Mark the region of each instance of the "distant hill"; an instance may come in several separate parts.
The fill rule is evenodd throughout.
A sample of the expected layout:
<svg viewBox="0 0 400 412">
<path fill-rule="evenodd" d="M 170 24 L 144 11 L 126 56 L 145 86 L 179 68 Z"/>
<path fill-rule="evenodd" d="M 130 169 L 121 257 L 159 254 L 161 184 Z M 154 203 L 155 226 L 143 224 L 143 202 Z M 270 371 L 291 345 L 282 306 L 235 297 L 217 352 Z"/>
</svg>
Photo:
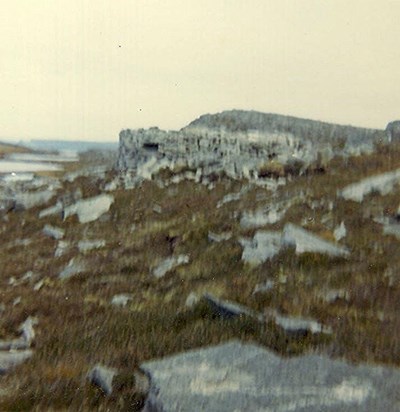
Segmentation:
<svg viewBox="0 0 400 412">
<path fill-rule="evenodd" d="M 362 128 L 345 125 L 341 125 L 277 114 L 265 113 L 255 111 L 231 110 L 215 114 L 206 114 L 201 116 L 182 129 L 185 131 L 194 131 L 197 129 L 209 129 L 212 131 L 220 130 L 226 132 L 241 132 L 256 131 L 270 133 L 290 133 L 297 137 L 317 141 L 331 141 L 337 139 L 345 139 L 353 144 L 359 141 L 363 142 L 380 139 L 385 135 L 383 130 Z"/>
<path fill-rule="evenodd" d="M 118 142 L 104 142 L 82 141 L 55 140 L 34 139 L 23 143 L 24 145 L 30 148 L 35 150 L 52 151 L 67 151 L 84 152 L 88 150 L 118 150 Z"/>
<path fill-rule="evenodd" d="M 14 153 L 23 153 L 30 152 L 30 148 L 29 150 L 28 148 L 23 146 L 0 141 L 0 157 L 2 157 L 7 154 Z"/>
</svg>

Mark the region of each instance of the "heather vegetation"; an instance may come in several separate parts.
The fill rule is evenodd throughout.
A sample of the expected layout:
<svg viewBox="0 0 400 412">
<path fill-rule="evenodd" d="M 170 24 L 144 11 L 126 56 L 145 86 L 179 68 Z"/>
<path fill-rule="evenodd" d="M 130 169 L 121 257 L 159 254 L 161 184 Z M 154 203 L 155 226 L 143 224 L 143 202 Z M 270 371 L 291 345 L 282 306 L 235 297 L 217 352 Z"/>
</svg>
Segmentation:
<svg viewBox="0 0 400 412">
<path fill-rule="evenodd" d="M 385 194 L 371 192 L 360 203 L 343 199 L 339 193 L 345 186 L 368 177 L 400 168 L 400 145 L 379 146 L 374 153 L 356 157 L 334 158 L 320 170 L 312 170 L 299 176 L 286 174 L 287 183 L 273 190 L 217 175 L 211 186 L 186 180 L 165 187 L 160 182 L 180 172 L 163 170 L 159 176 L 132 189 L 125 189 L 117 171 L 110 167 L 104 174 L 86 173 L 68 181 L 62 175 L 105 164 L 102 156 L 86 156 L 56 176 L 62 183 L 55 196 L 47 204 L 25 210 L 11 210 L 2 213 L 0 226 L 1 300 L 0 339 L 14 337 L 19 326 L 29 315 L 38 319 L 33 356 L 0 380 L 0 411 L 84 410 L 141 410 L 146 393 L 146 378 L 139 367 L 144 361 L 236 338 L 257 343 L 285 356 L 313 351 L 357 363 L 362 362 L 400 366 L 400 333 L 398 312 L 400 303 L 400 239 L 384 233 L 376 218 L 396 218 L 400 197 L 399 186 Z M 280 231 L 289 223 L 296 224 L 329 241 L 335 241 L 334 231 L 343 221 L 348 233 L 338 242 L 350 251 L 349 257 L 332 257 L 311 252 L 299 254 L 292 248 L 284 248 L 275 256 L 259 265 L 251 265 L 243 261 L 240 239 L 251 239 L 258 229 Z M 314 319 L 332 330 L 331 334 L 289 334 L 266 315 L 264 322 L 244 315 L 228 320 L 217 316 L 202 297 L 207 292 L 243 305 L 262 315 L 272 310 L 286 316 Z M 55 204 L 58 198 L 79 191 L 84 199 L 103 193 L 109 182 L 119 182 L 107 192 L 115 198 L 109 211 L 95 221 L 80 223 L 76 215 L 63 218 L 59 213 L 38 219 L 39 211 Z M 113 394 L 108 397 L 86 380 L 89 370 L 99 362 L 122 371 Z M 288 207 L 281 219 L 254 228 L 240 225 L 242 214 L 279 203 Z M 189 262 L 174 267 L 161 277 L 153 276 L 154 270 L 169 257 L 189 256 Z M 63 229 L 66 246 L 62 253 L 55 254 L 60 242 L 42 233 L 46 224 Z M 62 280 L 58 274 L 73 260 L 84 267 L 75 275 Z M 102 246 L 84 251 L 78 249 L 81 240 L 105 240 Z M 283 172 L 274 165 L 264 169 L 261 178 L 281 178 Z M 210 241 L 209 233 L 231 233 L 222 241 Z M 112 304 L 113 298 L 121 294 L 129 296 L 125 305 Z M 199 298 L 189 306 L 186 301 L 191 292 Z M 221 202 L 226 195 L 239 194 L 230 201 Z M 267 282 L 271 286 L 263 290 L 256 287 Z M 31 277 L 23 277 L 29 270 L 33 273 Z"/>
</svg>

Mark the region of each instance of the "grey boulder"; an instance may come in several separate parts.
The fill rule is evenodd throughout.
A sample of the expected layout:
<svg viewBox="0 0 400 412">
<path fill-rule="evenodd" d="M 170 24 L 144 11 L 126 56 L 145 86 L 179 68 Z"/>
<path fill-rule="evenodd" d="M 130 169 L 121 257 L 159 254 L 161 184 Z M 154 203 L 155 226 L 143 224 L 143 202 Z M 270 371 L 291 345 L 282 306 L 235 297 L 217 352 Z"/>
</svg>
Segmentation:
<svg viewBox="0 0 400 412">
<path fill-rule="evenodd" d="M 0 374 L 4 374 L 14 367 L 22 363 L 28 359 L 33 355 L 33 350 L 23 350 L 21 351 L 0 351 Z"/>
<path fill-rule="evenodd" d="M 108 396 L 112 395 L 113 389 L 113 379 L 117 374 L 117 370 L 110 368 L 105 367 L 101 365 L 97 365 L 89 372 L 88 377 L 89 382 L 98 387 Z"/>
<path fill-rule="evenodd" d="M 191 412 L 196 411 L 219 412 L 245 411 L 282 412 L 286 411 L 303 412 L 374 412 L 379 411 L 392 412 L 400 410 L 400 400 L 398 396 L 400 388 L 400 373 L 399 369 L 365 365 L 355 366 L 342 361 L 329 359 L 325 356 L 309 355 L 293 358 L 282 358 L 263 348 L 252 344 L 242 344 L 238 340 L 216 346 L 192 351 L 142 364 L 142 368 L 150 378 L 150 390 L 144 408 L 144 412 L 169 411 Z"/>
</svg>

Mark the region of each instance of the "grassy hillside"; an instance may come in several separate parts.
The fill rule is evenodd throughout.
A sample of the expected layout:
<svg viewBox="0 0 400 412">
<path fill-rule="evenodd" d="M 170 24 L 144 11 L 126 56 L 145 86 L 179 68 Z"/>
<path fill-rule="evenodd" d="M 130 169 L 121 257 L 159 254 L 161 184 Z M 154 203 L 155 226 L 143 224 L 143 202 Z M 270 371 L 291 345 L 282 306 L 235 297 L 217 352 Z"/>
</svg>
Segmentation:
<svg viewBox="0 0 400 412">
<path fill-rule="evenodd" d="M 374 215 L 394 215 L 400 202 L 400 187 L 385 196 L 373 193 L 359 203 L 342 199 L 336 193 L 346 185 L 376 174 L 400 168 L 400 146 L 382 147 L 371 155 L 345 159 L 335 158 L 328 164 L 325 173 L 310 174 L 293 179 L 274 193 L 260 187 L 251 186 L 240 199 L 216 207 L 225 195 L 238 192 L 248 183 L 221 178 L 212 190 L 188 180 L 162 189 L 156 182 L 147 182 L 132 190 L 114 190 L 115 201 L 107 215 L 92 223 L 80 224 L 75 216 L 62 221 L 59 215 L 38 219 L 39 208 L 2 215 L 0 229 L 2 271 L 0 275 L 1 299 L 4 309 L 0 322 L 0 338 L 15 336 L 18 325 L 28 316 L 36 316 L 39 320 L 33 358 L 1 379 L 0 411 L 87 410 L 139 410 L 143 393 L 128 377 L 143 361 L 227 340 L 234 337 L 247 341 L 255 341 L 285 356 L 313 350 L 357 362 L 383 363 L 400 367 L 400 321 L 397 315 L 400 308 L 400 240 L 383 234 L 382 227 L 373 221 Z M 333 229 L 344 220 L 349 235 L 340 242 L 351 250 L 349 259 L 330 258 L 312 253 L 297 255 L 288 248 L 271 260 L 255 268 L 243 263 L 239 238 L 252 236 L 256 229 L 243 229 L 239 223 L 242 212 L 254 210 L 279 202 L 284 203 L 297 198 L 281 221 L 262 229 L 281 230 L 286 222 L 298 224 L 327 239 L 333 239 Z M 262 312 L 273 308 L 283 314 L 313 318 L 332 328 L 332 336 L 306 335 L 300 338 L 289 336 L 271 321 L 259 323 L 247 318 L 226 321 L 216 318 L 202 300 L 191 309 L 184 304 L 191 291 L 201 295 L 205 290 Z M 127 379 L 112 398 L 106 398 L 86 382 L 86 373 L 98 362 L 127 371 Z M 79 188 L 85 197 L 99 194 L 106 183 L 114 178 L 115 172 L 110 171 L 105 179 L 91 176 L 77 178 L 74 182 L 64 182 L 59 194 L 71 193 Z M 190 255 L 190 263 L 179 267 L 159 280 L 151 272 L 162 259 L 180 254 Z M 46 223 L 66 229 L 65 240 L 72 246 L 63 256 L 55 257 L 56 241 L 43 235 L 42 228 Z M 58 274 L 72 258 L 85 262 L 87 270 L 67 280 L 59 280 Z M 81 239 L 104 239 L 107 246 L 85 253 L 79 252 L 76 246 Z M 112 296 L 126 292 L 133 297 L 125 308 L 111 305 Z M 229 240 L 218 243 L 208 241 L 209 231 L 218 233 L 230 230 L 234 236 Z M 348 296 L 329 303 L 324 298 L 328 290 L 344 289 Z M 268 280 L 275 282 L 271 291 L 253 294 L 254 286 Z M 35 279 L 21 280 L 26 271 L 34 271 Z M 23 248 L 16 243 L 27 238 L 32 242 Z M 38 291 L 33 288 L 40 279 L 44 283 Z M 11 276 L 18 281 L 10 285 Z M 77 163 L 74 169 L 85 166 Z"/>
</svg>

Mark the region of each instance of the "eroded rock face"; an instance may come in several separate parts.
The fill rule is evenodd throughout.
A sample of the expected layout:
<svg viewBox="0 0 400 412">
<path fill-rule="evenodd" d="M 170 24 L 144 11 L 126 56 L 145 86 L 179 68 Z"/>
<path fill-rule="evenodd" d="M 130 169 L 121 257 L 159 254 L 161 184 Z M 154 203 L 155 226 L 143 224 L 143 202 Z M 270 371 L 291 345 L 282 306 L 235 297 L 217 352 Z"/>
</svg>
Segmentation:
<svg viewBox="0 0 400 412">
<path fill-rule="evenodd" d="M 165 412 L 174 411 L 189 412 L 202 410 L 223 412 L 242 411 L 299 411 L 353 412 L 398 411 L 400 406 L 398 398 L 400 371 L 396 369 L 363 365 L 354 366 L 342 361 L 332 360 L 324 356 L 310 355 L 293 358 L 282 358 L 259 346 L 232 341 L 221 345 L 192 351 L 163 359 L 144 363 L 141 367 L 149 374 L 151 381 L 150 392 L 143 410 L 147 412 L 161 411 Z"/>
<path fill-rule="evenodd" d="M 172 168 L 183 163 L 190 169 L 195 170 L 201 168 L 202 176 L 222 172 L 233 178 L 245 178 L 257 181 L 259 177 L 268 177 L 271 171 L 271 165 L 278 165 L 278 169 L 273 168 L 272 174 L 279 170 L 278 176 L 284 172 L 284 165 L 290 165 L 295 161 L 305 168 L 314 162 L 323 166 L 336 154 L 346 155 L 371 149 L 375 141 L 382 140 L 385 135 L 384 131 L 343 126 L 285 116 L 255 112 L 237 111 L 233 110 L 213 115 L 204 115 L 179 131 L 164 131 L 156 128 L 121 131 L 118 164 L 119 169 L 123 171 L 134 171 L 138 180 L 151 178 L 162 168 Z"/>
<path fill-rule="evenodd" d="M 400 121 L 398 120 L 388 123 L 388 124 L 385 130 L 389 141 L 397 142 L 400 141 Z"/>
<path fill-rule="evenodd" d="M 301 142 L 289 134 L 283 134 L 271 133 L 267 136 L 255 134 L 249 138 L 248 134 L 241 133 L 234 135 L 230 134 L 212 133 L 201 134 L 186 132 L 167 132 L 154 127 L 148 130 L 125 130 L 120 133 L 119 169 L 124 170 L 135 170 L 139 178 L 149 179 L 162 168 L 174 168 L 176 164 L 183 163 L 192 169 L 202 168 L 204 175 L 223 171 L 231 177 L 256 177 L 258 168 L 262 166 L 269 158 L 276 157 L 276 151 L 280 151 L 284 158 L 301 150 L 305 152 L 304 147 L 308 145 Z"/>
</svg>

